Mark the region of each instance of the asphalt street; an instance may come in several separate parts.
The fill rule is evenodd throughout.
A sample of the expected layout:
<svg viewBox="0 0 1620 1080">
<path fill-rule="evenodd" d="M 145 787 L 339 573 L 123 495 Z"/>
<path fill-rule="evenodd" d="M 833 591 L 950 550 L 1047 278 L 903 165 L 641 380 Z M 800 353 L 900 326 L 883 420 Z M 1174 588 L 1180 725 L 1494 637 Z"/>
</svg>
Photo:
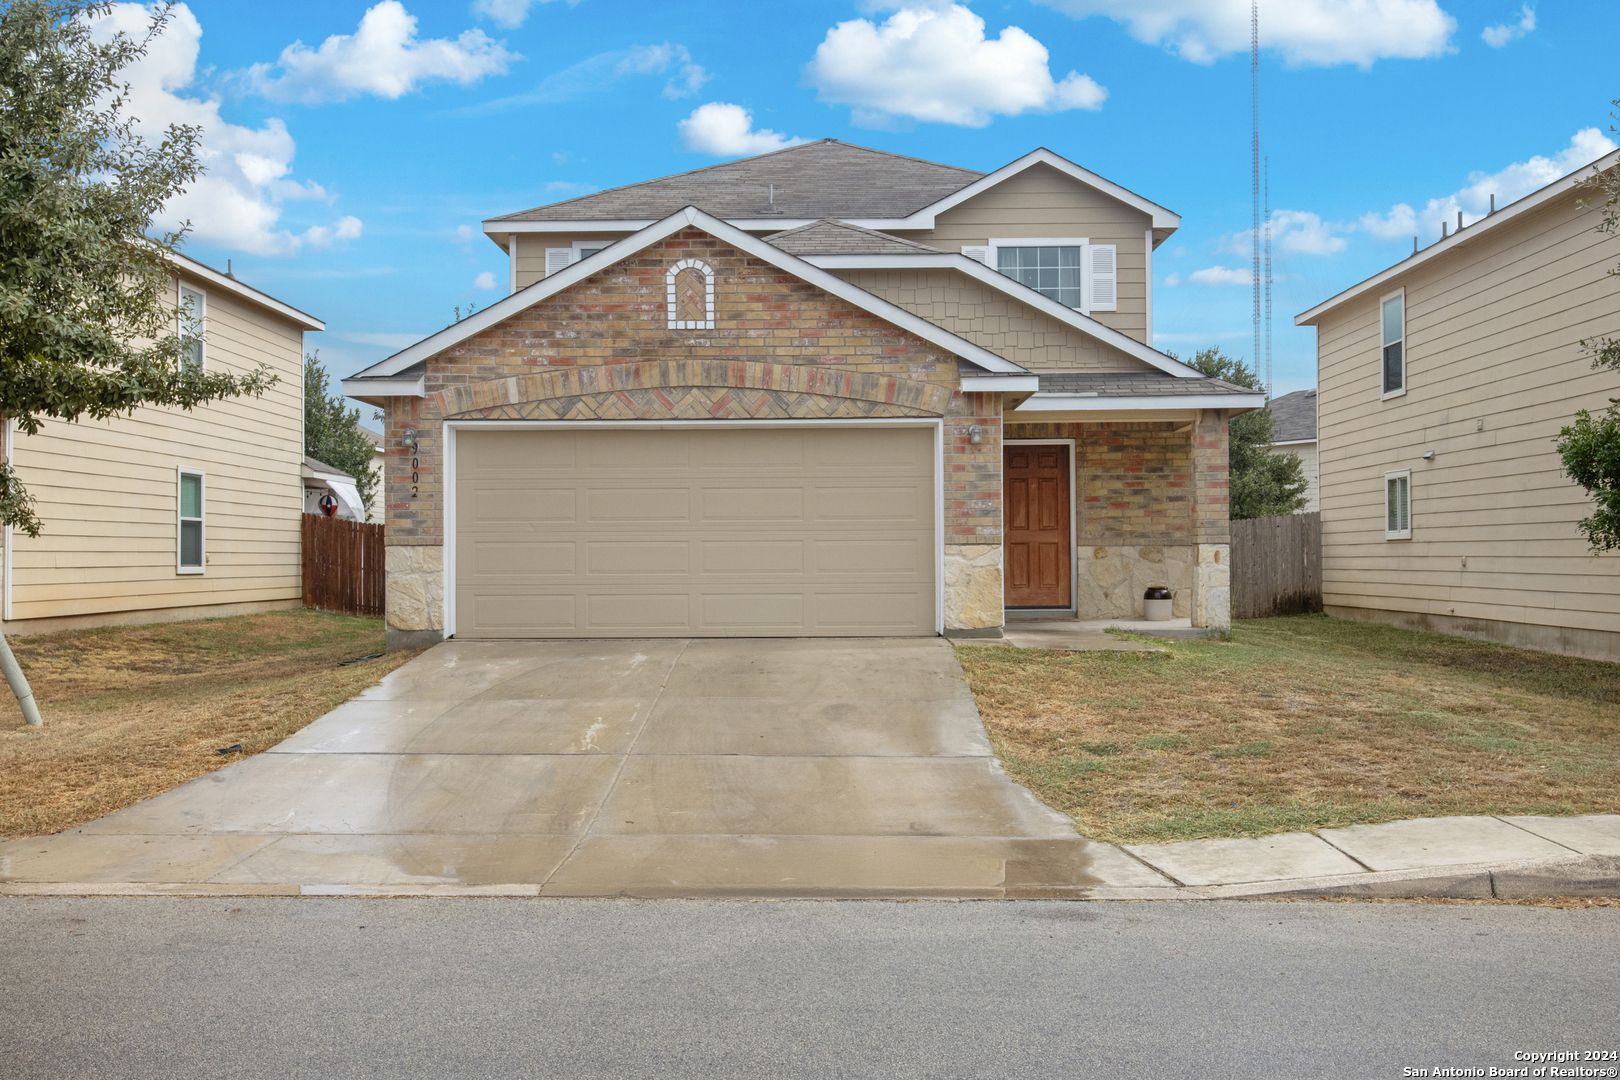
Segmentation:
<svg viewBox="0 0 1620 1080">
<path fill-rule="evenodd" d="M 1402 1077 L 1404 1069 L 1514 1067 L 1516 1052 L 1620 1051 L 1620 910 L 1365 903 L 784 902 L 473 899 L 12 898 L 0 902 L 0 1073 L 10 1078 L 755 1077 Z"/>
</svg>

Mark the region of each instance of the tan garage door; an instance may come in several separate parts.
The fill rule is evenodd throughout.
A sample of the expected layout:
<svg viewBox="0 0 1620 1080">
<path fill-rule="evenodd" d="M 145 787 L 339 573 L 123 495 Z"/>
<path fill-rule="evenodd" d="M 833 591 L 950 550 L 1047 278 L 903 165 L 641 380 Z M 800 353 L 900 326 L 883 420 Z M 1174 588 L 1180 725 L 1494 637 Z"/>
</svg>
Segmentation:
<svg viewBox="0 0 1620 1080">
<path fill-rule="evenodd" d="M 463 638 L 682 636 L 819 636 L 932 634 L 935 627 L 934 433 L 928 428 L 782 428 L 715 429 L 465 429 L 457 433 L 456 470 L 455 630 Z"/>
</svg>

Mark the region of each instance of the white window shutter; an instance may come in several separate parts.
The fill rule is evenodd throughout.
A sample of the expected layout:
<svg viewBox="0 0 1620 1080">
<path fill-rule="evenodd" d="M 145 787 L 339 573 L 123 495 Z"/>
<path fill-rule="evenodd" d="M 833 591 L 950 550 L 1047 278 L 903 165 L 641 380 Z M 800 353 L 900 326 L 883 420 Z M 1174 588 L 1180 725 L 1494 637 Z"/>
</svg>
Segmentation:
<svg viewBox="0 0 1620 1080">
<path fill-rule="evenodd" d="M 1088 311 L 1117 311 L 1117 245 L 1105 245 L 1087 245 L 1086 250 L 1089 292 Z"/>
<path fill-rule="evenodd" d="M 569 248 L 547 248 L 545 252 L 546 258 L 546 277 L 567 268 L 571 264 L 573 257 L 573 250 Z"/>
<path fill-rule="evenodd" d="M 961 246 L 961 253 L 965 255 L 969 258 L 987 265 L 989 265 L 989 257 L 990 247 L 981 245 L 979 246 Z"/>
</svg>

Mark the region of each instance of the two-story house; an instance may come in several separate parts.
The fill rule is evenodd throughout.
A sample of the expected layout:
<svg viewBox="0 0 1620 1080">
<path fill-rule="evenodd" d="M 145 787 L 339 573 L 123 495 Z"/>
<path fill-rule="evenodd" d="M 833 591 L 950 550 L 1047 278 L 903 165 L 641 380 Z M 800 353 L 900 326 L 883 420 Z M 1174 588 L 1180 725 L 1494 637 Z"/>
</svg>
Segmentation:
<svg viewBox="0 0 1620 1080">
<path fill-rule="evenodd" d="M 384 410 L 390 642 L 423 643 L 445 637 L 997 635 L 1009 614 L 1089 618 L 1139 617 L 1146 587 L 1175 589 L 1178 616 L 1214 628 L 1227 623 L 1227 418 L 1264 404 L 1259 394 L 1205 377 L 1152 347 L 1152 254 L 1180 223 L 1176 214 L 1043 148 L 988 174 L 827 140 L 489 219 L 483 230 L 509 257 L 510 296 L 343 382 L 346 393 Z"/>
<path fill-rule="evenodd" d="M 0 595 L 5 633 L 32 633 L 86 625 L 155 622 L 302 606 L 300 521 L 303 508 L 303 334 L 324 329 L 320 321 L 203 263 L 175 254 L 168 302 L 201 331 L 192 363 L 245 374 L 262 362 L 280 379 L 261 396 L 220 400 L 192 410 L 143 406 L 127 416 L 73 423 L 47 420 L 41 433 L 29 437 L 7 426 L 4 449 L 36 503 L 45 531 L 35 539 L 7 527 L 0 564 Z"/>
<path fill-rule="evenodd" d="M 1591 513 L 1592 501 L 1564 473 L 1554 440 L 1580 408 L 1600 413 L 1620 391 L 1620 381 L 1611 370 L 1596 370 L 1581 341 L 1620 332 L 1620 285 L 1609 273 L 1620 261 L 1620 238 L 1597 231 L 1602 211 L 1586 204 L 1576 182 L 1594 173 L 1588 165 L 1437 240 L 1408 258 L 1297 316 L 1296 323 L 1317 327 L 1320 486 L 1324 605 L 1329 614 L 1477 637 L 1533 648 L 1613 660 L 1620 657 L 1620 557 L 1592 554 L 1576 523 Z M 1620 166 L 1618 151 L 1593 163 L 1600 171 Z"/>
</svg>

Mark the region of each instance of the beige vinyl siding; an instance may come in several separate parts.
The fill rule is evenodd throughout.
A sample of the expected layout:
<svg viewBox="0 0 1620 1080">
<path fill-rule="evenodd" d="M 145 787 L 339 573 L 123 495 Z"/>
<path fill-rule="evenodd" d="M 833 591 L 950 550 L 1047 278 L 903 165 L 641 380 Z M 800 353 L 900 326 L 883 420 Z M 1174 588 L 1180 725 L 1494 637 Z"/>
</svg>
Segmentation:
<svg viewBox="0 0 1620 1080">
<path fill-rule="evenodd" d="M 1579 340 L 1620 330 L 1620 284 L 1605 274 L 1620 258 L 1620 240 L 1595 233 L 1596 212 L 1577 209 L 1572 195 L 1511 221 L 1324 316 L 1319 324 L 1319 436 L 1324 544 L 1324 598 L 1327 606 L 1620 633 L 1620 555 L 1593 556 L 1575 526 L 1593 505 L 1564 474 L 1553 441 L 1578 409 L 1600 410 L 1620 391 L 1620 379 L 1611 371 L 1593 371 Z M 1403 285 L 1406 291 L 1406 395 L 1380 401 L 1379 299 Z M 1411 541 L 1385 541 L 1383 530 L 1383 473 L 1411 469 Z"/>
<path fill-rule="evenodd" d="M 199 281 L 185 279 L 207 296 L 207 367 L 242 372 L 263 360 L 281 379 L 261 397 L 216 402 L 191 411 L 142 407 L 129 417 L 77 423 L 47 421 L 39 436 L 15 436 L 12 461 L 34 497 L 46 531 L 36 540 L 13 530 L 11 560 L 13 621 L 235 604 L 295 603 L 301 599 L 300 520 L 302 505 L 302 330 L 281 316 Z M 205 470 L 205 574 L 177 574 L 178 466 Z"/>
<path fill-rule="evenodd" d="M 1320 507 L 1320 474 L 1317 444 L 1313 443 L 1302 443 L 1295 445 L 1281 445 L 1270 448 L 1272 453 L 1283 454 L 1291 454 L 1301 460 L 1304 476 L 1307 483 L 1306 496 L 1308 501 L 1302 512 L 1316 512 Z"/>
<path fill-rule="evenodd" d="M 1093 318 L 1142 342 L 1147 342 L 1147 234 L 1152 225 L 1149 216 L 1041 163 L 940 214 L 932 231 L 903 233 L 908 238 L 953 252 L 965 245 L 984 245 L 992 238 L 1038 237 L 1086 237 L 1093 243 L 1117 245 L 1118 310 L 1093 312 Z"/>
<path fill-rule="evenodd" d="M 514 234 L 517 240 L 517 288 L 522 289 L 544 278 L 545 274 L 545 252 L 547 248 L 569 248 L 577 241 L 607 246 L 629 235 L 629 232 L 616 233 L 593 233 L 559 234 L 525 233 Z"/>
<path fill-rule="evenodd" d="M 838 276 L 994 353 L 1034 371 L 1140 371 L 1157 369 L 953 269 L 927 270 L 836 270 Z"/>
</svg>

